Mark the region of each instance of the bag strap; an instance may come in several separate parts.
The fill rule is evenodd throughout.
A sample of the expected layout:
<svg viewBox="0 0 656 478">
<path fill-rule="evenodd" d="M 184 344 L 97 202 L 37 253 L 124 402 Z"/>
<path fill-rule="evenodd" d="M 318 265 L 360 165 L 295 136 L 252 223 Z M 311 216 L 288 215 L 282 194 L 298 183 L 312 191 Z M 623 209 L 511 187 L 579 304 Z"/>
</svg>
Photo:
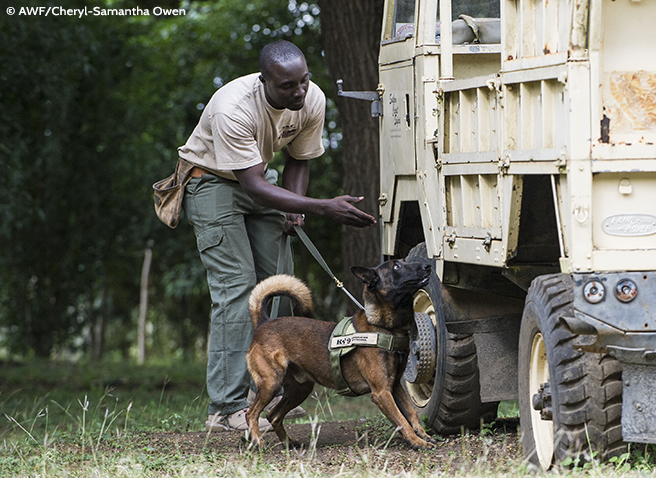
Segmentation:
<svg viewBox="0 0 656 478">
<path fill-rule="evenodd" d="M 190 181 L 191 177 L 191 172 L 195 165 L 182 158 L 179 157 L 177 162 L 176 167 L 177 182 L 184 187 Z"/>
<path fill-rule="evenodd" d="M 465 14 L 458 15 L 460 20 L 461 18 L 472 31 L 474 35 L 474 39 L 473 43 L 481 43 L 479 35 L 480 30 L 474 18 L 470 16 Z"/>
</svg>

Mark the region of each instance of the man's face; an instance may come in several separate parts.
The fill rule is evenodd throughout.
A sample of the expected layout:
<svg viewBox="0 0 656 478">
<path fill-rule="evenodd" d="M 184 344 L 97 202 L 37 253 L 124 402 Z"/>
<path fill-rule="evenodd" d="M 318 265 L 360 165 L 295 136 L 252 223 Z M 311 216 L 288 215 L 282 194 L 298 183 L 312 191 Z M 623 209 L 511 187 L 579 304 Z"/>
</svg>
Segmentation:
<svg viewBox="0 0 656 478">
<path fill-rule="evenodd" d="M 304 105 L 309 85 L 309 74 L 305 58 L 299 57 L 295 59 L 284 63 L 275 63 L 266 76 L 261 75 L 264 86 L 265 97 L 271 106 L 277 109 L 281 109 L 300 110 Z"/>
</svg>

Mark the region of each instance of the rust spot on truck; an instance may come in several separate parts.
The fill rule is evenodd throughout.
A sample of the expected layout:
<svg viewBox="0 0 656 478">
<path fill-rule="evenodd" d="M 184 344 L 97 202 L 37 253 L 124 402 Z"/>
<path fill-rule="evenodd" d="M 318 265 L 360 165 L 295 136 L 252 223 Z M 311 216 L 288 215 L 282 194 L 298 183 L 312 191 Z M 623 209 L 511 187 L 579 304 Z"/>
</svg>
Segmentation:
<svg viewBox="0 0 656 478">
<path fill-rule="evenodd" d="M 608 112 L 609 123 L 612 123 L 612 130 L 609 129 L 609 134 L 620 133 L 630 133 L 640 131 L 656 132 L 656 73 L 643 71 L 635 72 L 612 72 L 609 79 L 610 101 L 605 105 Z M 602 142 L 608 142 L 603 140 L 604 121 L 602 119 Z"/>
</svg>

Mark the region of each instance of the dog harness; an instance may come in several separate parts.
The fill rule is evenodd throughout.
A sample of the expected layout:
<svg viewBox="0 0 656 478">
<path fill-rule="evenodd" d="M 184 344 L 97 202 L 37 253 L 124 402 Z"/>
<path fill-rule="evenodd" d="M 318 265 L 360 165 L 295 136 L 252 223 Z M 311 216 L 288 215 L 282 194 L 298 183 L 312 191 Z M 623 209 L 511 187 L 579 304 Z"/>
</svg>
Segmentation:
<svg viewBox="0 0 656 478">
<path fill-rule="evenodd" d="M 353 317 L 347 317 L 338 323 L 331 335 L 329 343 L 330 359 L 332 376 L 336 386 L 336 390 L 338 394 L 346 396 L 355 396 L 362 395 L 356 393 L 351 390 L 343 376 L 341 366 L 341 357 L 353 351 L 357 346 L 374 347 L 382 348 L 390 351 L 403 351 L 409 349 L 409 336 L 397 336 L 375 332 L 369 333 L 360 333 L 356 332 L 353 322 Z"/>
</svg>

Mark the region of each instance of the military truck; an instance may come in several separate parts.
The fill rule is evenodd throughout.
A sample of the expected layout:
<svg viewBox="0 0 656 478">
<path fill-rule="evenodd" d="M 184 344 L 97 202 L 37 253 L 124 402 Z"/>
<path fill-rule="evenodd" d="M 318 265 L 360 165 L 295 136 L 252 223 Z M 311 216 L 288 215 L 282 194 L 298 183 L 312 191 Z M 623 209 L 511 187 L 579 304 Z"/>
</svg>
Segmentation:
<svg viewBox="0 0 656 478">
<path fill-rule="evenodd" d="M 656 443 L 656 105 L 656 2 L 637 0 L 386 0 L 379 58 L 380 83 L 376 92 L 339 91 L 341 95 L 372 100 L 372 113 L 380 122 L 380 208 L 383 255 L 433 264 L 435 273 L 429 285 L 415 296 L 416 326 L 404 385 L 414 405 L 435 433 L 457 433 L 495 415 L 498 402 L 518 399 L 523 454 L 542 469 L 575 457 L 604 459 L 626 452 L 628 442 Z"/>
</svg>

